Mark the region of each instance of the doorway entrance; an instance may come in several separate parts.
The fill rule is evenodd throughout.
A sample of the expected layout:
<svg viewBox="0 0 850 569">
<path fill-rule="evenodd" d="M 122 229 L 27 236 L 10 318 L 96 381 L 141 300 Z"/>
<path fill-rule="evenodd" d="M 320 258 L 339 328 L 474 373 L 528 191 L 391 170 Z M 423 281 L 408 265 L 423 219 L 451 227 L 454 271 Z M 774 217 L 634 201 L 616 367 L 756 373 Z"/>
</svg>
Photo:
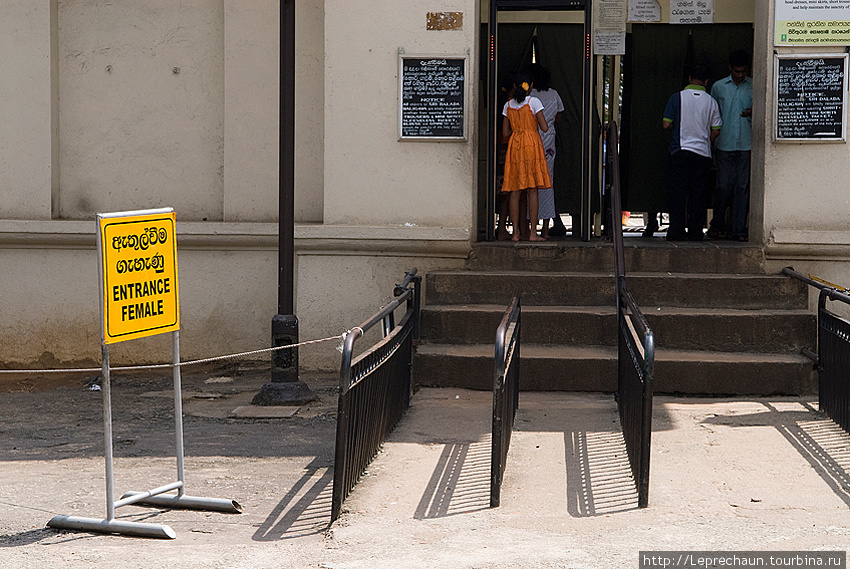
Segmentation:
<svg viewBox="0 0 850 569">
<path fill-rule="evenodd" d="M 491 0 L 489 24 L 486 37 L 488 44 L 483 52 L 487 54 L 487 91 L 485 101 L 487 131 L 486 156 L 486 184 L 481 184 L 480 191 L 483 219 L 479 218 L 479 240 L 492 241 L 495 237 L 496 204 L 498 193 L 498 128 L 502 106 L 506 99 L 500 95 L 501 82 L 505 76 L 534 61 L 548 68 L 552 74 L 552 87 L 560 94 L 565 107 L 563 119 L 556 130 L 558 147 L 564 149 L 555 155 L 554 183 L 556 208 L 559 213 L 569 213 L 573 219 L 573 234 L 581 236 L 582 240 L 590 240 L 593 207 L 591 194 L 592 174 L 592 160 L 591 141 L 599 137 L 592 136 L 591 112 L 592 108 L 591 58 L 588 33 L 590 15 L 584 0 L 546 1 Z M 499 23 L 499 12 L 518 11 L 576 11 L 581 13 L 583 24 Z"/>
<path fill-rule="evenodd" d="M 478 237 L 481 242 L 495 240 L 498 187 L 498 126 L 502 106 L 501 79 L 535 60 L 552 72 L 552 87 L 559 93 L 564 104 L 563 120 L 558 124 L 554 176 L 556 210 L 572 219 L 572 236 L 588 242 L 593 234 L 593 214 L 602 213 L 603 224 L 607 226 L 601 176 L 602 121 L 598 102 L 603 96 L 619 113 L 621 179 L 624 210 L 644 213 L 633 217 L 631 225 L 642 225 L 667 211 L 666 167 L 669 136 L 659 125 L 668 96 L 684 87 L 692 64 L 707 63 L 712 70 L 711 83 L 728 75 L 728 55 L 739 48 L 753 54 L 753 26 L 752 22 L 693 25 L 674 25 L 663 23 L 630 24 L 626 38 L 626 54 L 621 58 L 592 56 L 589 49 L 590 23 L 584 0 L 548 1 L 491 0 L 489 24 L 482 26 L 482 67 L 487 80 L 481 124 L 488 138 L 481 140 Z M 570 23 L 551 23 L 553 18 L 534 19 L 534 11 L 572 11 Z M 507 11 L 525 11 L 523 18 L 498 18 Z M 632 236 L 640 233 L 644 227 L 630 227 Z M 597 73 L 603 64 L 614 71 Z M 713 176 L 708 187 L 713 191 Z"/>
<path fill-rule="evenodd" d="M 739 48 L 753 54 L 753 24 L 735 24 L 682 25 L 632 24 L 627 39 L 623 68 L 623 102 L 620 139 L 621 173 L 621 187 L 623 195 L 623 210 L 654 213 L 667 212 L 666 172 L 669 134 L 660 128 L 661 117 L 669 96 L 685 87 L 690 70 L 695 63 L 707 64 L 711 70 L 710 85 L 729 74 L 728 55 Z M 711 190 L 714 186 L 714 175 L 708 183 Z"/>
</svg>

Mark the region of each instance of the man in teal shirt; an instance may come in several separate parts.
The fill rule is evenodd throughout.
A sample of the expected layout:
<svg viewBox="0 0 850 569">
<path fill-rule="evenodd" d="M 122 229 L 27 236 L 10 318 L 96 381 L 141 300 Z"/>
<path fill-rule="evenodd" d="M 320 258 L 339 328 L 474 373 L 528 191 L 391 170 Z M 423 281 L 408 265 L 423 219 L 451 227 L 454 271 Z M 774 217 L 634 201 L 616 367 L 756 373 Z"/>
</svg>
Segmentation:
<svg viewBox="0 0 850 569">
<path fill-rule="evenodd" d="M 752 93 L 752 81 L 747 75 L 749 68 L 749 54 L 743 50 L 737 50 L 729 56 L 730 75 L 716 82 L 711 89 L 711 95 L 718 103 L 723 123 L 723 128 L 715 143 L 717 174 L 713 207 L 713 216 L 708 233 L 710 237 L 717 238 L 724 232 L 727 207 L 731 206 L 731 238 L 738 241 L 748 241 L 747 220 L 749 204 L 751 136 Z"/>
</svg>

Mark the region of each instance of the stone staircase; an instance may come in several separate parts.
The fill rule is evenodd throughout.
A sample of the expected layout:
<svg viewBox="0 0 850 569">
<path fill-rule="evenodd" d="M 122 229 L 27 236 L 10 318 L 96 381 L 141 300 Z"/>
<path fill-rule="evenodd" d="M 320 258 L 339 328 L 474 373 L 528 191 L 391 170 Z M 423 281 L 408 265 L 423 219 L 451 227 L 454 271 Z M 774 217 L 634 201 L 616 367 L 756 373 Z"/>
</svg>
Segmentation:
<svg viewBox="0 0 850 569">
<path fill-rule="evenodd" d="M 421 342 L 413 362 L 417 385 L 492 389 L 495 331 L 515 289 L 522 293 L 521 387 L 525 390 L 615 391 L 617 379 L 617 346 L 613 249 L 610 243 L 555 242 L 543 244 L 477 243 L 465 270 L 427 273 L 421 324 Z M 729 242 L 678 243 L 636 238 L 625 240 L 627 285 L 656 335 L 655 393 L 723 395 L 796 394 L 815 393 L 817 383 L 811 360 L 801 355 L 801 348 L 816 349 L 816 315 L 809 311 L 806 285 L 783 275 L 765 275 L 761 248 Z"/>
</svg>

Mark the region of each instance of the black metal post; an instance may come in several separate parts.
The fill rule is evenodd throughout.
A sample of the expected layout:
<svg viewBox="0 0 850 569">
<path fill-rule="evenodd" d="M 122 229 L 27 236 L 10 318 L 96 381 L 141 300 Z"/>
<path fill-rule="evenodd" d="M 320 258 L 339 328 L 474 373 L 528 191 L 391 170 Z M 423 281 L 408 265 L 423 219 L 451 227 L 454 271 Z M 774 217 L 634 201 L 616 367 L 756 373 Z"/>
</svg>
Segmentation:
<svg viewBox="0 0 850 569">
<path fill-rule="evenodd" d="M 279 248 L 278 313 L 272 318 L 272 345 L 276 347 L 297 344 L 299 340 L 298 320 L 294 313 L 294 210 L 295 112 L 295 0 L 280 0 L 280 102 L 279 119 L 280 123 L 279 144 Z M 271 382 L 264 385 L 251 402 L 257 405 L 298 405 L 315 400 L 316 396 L 299 377 L 298 347 L 273 351 L 271 366 Z"/>
<path fill-rule="evenodd" d="M 488 179 L 487 183 L 486 218 L 487 225 L 485 239 L 492 242 L 496 237 L 494 228 L 496 216 L 495 206 L 496 194 L 496 164 L 498 152 L 497 145 L 497 115 L 502 109 L 498 109 L 496 51 L 497 47 L 497 21 L 498 15 L 497 2 L 491 0 L 490 5 L 488 28 L 488 63 L 487 96 L 488 128 L 487 173 Z"/>
<path fill-rule="evenodd" d="M 591 173 L 592 162 L 591 157 L 591 139 L 593 135 L 592 120 L 592 106 L 593 90 L 592 67 L 593 60 L 592 53 L 592 0 L 585 0 L 584 7 L 585 12 L 584 35 L 584 45 L 582 113 L 582 170 L 581 193 L 581 212 L 579 221 L 581 241 L 590 241 L 592 228 Z"/>
</svg>

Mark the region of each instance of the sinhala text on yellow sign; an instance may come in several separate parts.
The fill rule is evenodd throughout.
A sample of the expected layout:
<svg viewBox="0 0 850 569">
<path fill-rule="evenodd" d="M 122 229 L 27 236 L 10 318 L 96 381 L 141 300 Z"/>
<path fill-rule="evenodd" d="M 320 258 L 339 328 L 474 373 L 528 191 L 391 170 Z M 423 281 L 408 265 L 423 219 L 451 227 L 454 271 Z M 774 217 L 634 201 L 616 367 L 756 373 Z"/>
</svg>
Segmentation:
<svg viewBox="0 0 850 569">
<path fill-rule="evenodd" d="M 99 218 L 103 287 L 103 342 L 107 344 L 179 330 L 179 310 L 176 253 L 176 214 L 169 210 L 165 212 Z"/>
</svg>

